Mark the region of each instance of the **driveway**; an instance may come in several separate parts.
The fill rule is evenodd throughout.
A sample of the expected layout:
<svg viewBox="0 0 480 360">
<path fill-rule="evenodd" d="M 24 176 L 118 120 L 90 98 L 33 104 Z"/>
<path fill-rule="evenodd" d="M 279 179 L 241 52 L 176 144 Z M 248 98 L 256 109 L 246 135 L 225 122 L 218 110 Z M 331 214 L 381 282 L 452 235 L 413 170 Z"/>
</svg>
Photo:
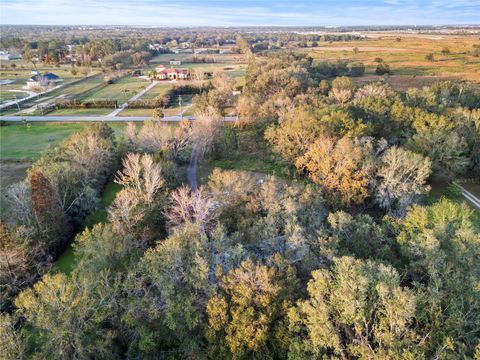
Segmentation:
<svg viewBox="0 0 480 360">
<path fill-rule="evenodd" d="M 480 199 L 475 195 L 466 189 L 462 186 L 455 182 L 453 183 L 460 188 L 462 192 L 462 196 L 467 200 L 478 210 L 480 210 Z"/>
<path fill-rule="evenodd" d="M 138 93 L 126 102 L 109 114 L 106 116 L 112 117 L 116 116 L 122 111 L 126 108 L 128 107 L 128 102 L 130 101 L 134 101 L 138 99 L 151 89 L 158 84 L 158 81 L 154 81 L 151 83 L 144 89 Z"/>
</svg>

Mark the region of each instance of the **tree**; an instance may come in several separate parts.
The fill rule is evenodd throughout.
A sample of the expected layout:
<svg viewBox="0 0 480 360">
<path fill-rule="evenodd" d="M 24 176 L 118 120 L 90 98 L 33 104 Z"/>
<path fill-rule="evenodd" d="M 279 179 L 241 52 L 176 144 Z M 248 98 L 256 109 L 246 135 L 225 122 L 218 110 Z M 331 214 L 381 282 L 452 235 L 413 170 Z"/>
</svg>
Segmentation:
<svg viewBox="0 0 480 360">
<path fill-rule="evenodd" d="M 152 115 L 154 119 L 158 120 L 164 117 L 164 113 L 162 108 L 155 108 Z"/>
<path fill-rule="evenodd" d="M 467 154 L 468 150 L 467 144 L 464 138 L 459 136 L 456 131 L 437 129 L 430 129 L 416 133 L 407 143 L 407 148 L 428 157 L 432 160 L 432 171 L 434 176 L 440 179 L 452 179 L 457 175 L 463 174 L 469 162 Z"/>
<path fill-rule="evenodd" d="M 382 61 L 383 62 L 379 62 L 377 66 L 375 71 L 377 75 L 391 74 L 390 66 L 386 63 Z"/>
<path fill-rule="evenodd" d="M 198 113 L 195 121 L 192 126 L 191 133 L 192 141 L 195 145 L 199 155 L 203 156 L 212 154 L 219 136 L 223 124 L 223 120 L 213 108 L 208 108 L 205 112 Z"/>
<path fill-rule="evenodd" d="M 129 153 L 122 161 L 123 167 L 122 171 L 118 171 L 115 182 L 121 185 L 126 189 L 134 191 L 138 198 L 146 204 L 151 204 L 157 191 L 163 186 L 164 182 L 161 173 L 161 169 L 157 164 L 153 162 L 153 158 L 149 155 L 142 155 L 133 153 Z"/>
<path fill-rule="evenodd" d="M 33 217 L 31 205 L 30 200 L 30 189 L 29 189 L 26 181 L 22 181 L 11 185 L 7 188 L 5 196 L 8 204 L 8 208 L 7 210 L 9 214 L 8 218 L 11 223 L 15 225 L 23 225 L 29 227 L 32 225 Z"/>
<path fill-rule="evenodd" d="M 208 319 L 207 337 L 212 344 L 213 358 L 219 357 L 250 358 L 256 354 L 265 356 L 284 357 L 289 343 L 286 320 L 286 310 L 293 299 L 297 283 L 295 272 L 281 257 L 277 256 L 266 265 L 256 264 L 250 260 L 243 261 L 239 267 L 230 271 L 221 277 L 219 288 L 219 292 L 210 298 L 206 306 Z"/>
<path fill-rule="evenodd" d="M 19 332 L 16 328 L 16 323 L 18 320 L 15 315 L 11 315 L 7 313 L 0 313 L 0 358 L 7 360 L 15 360 L 22 359 L 26 357 L 26 352 L 24 340 Z"/>
<path fill-rule="evenodd" d="M 425 56 L 425 60 L 430 61 L 434 61 L 434 54 L 432 53 L 430 53 Z"/>
<path fill-rule="evenodd" d="M 214 205 L 212 200 L 208 195 L 205 189 L 202 187 L 196 190 L 192 190 L 187 186 L 182 186 L 170 194 L 170 205 L 166 213 L 166 217 L 171 228 L 177 227 L 186 223 L 193 223 L 205 229 L 211 229 L 215 224 L 216 217 L 214 211 Z"/>
<path fill-rule="evenodd" d="M 327 197 L 332 204 L 347 206 L 354 204 L 360 204 L 368 194 L 367 189 L 367 174 L 361 169 L 362 154 L 360 149 L 349 139 L 345 137 L 337 141 L 330 138 L 320 138 L 311 145 L 308 150 L 302 157 L 298 158 L 295 164 L 298 169 L 306 172 L 313 182 L 322 186 L 327 190 Z"/>
<path fill-rule="evenodd" d="M 418 343 L 419 339 L 414 329 L 416 305 L 417 301 L 414 292 L 400 286 L 400 277 L 394 268 L 376 262 L 358 260 L 349 257 L 335 258 L 332 270 L 315 270 L 307 287 L 309 299 L 297 302 L 297 306 L 289 310 L 289 328 L 293 336 L 289 354 L 290 358 L 322 358 L 326 357 L 349 358 L 422 358 L 422 350 Z"/>
<path fill-rule="evenodd" d="M 31 200 L 32 212 L 40 233 L 44 241 L 47 248 L 51 251 L 55 252 L 62 248 L 70 237 L 72 233 L 72 227 L 71 220 L 59 205 L 54 196 L 52 187 L 48 179 L 39 171 L 34 170 L 29 173 L 29 177 Z"/>
<path fill-rule="evenodd" d="M 413 201 L 416 196 L 426 193 L 430 189 L 426 182 L 431 172 L 431 160 L 423 156 L 401 148 L 395 147 L 390 147 L 381 158 L 377 174 L 379 178 L 376 193 L 376 201 L 390 213 L 403 215 L 406 209 Z"/>
<path fill-rule="evenodd" d="M 472 356 L 478 341 L 477 331 L 480 320 L 480 296 L 478 285 L 480 270 L 478 259 L 480 255 L 480 232 L 474 216 L 474 211 L 465 202 L 459 203 L 444 198 L 430 206 L 415 206 L 410 209 L 400 226 L 397 241 L 400 247 L 402 262 L 407 271 L 406 275 L 418 289 L 418 327 L 426 337 L 427 358 L 435 357 L 442 358 L 460 358 Z"/>
<path fill-rule="evenodd" d="M 120 232 L 124 226 L 129 232 L 135 233 L 134 229 L 155 207 L 155 202 L 160 189 L 164 186 L 164 181 L 161 168 L 158 164 L 154 163 L 153 158 L 147 154 L 142 155 L 138 154 L 130 153 L 123 159 L 123 169 L 116 174 L 115 182 L 123 186 L 122 190 L 118 193 L 108 211 L 109 219 L 114 226 L 115 230 Z"/>
<path fill-rule="evenodd" d="M 330 92 L 330 96 L 337 100 L 337 101 L 341 103 L 345 103 L 349 101 L 353 95 L 353 92 L 355 88 L 355 84 L 350 78 L 346 77 L 338 77 L 333 80 L 332 84 L 332 88 Z"/>
<path fill-rule="evenodd" d="M 293 162 L 305 153 L 310 145 L 319 137 L 326 136 L 341 136 L 354 137 L 368 134 L 371 130 L 360 120 L 356 120 L 352 114 L 347 110 L 336 106 L 323 108 L 315 111 L 307 107 L 299 107 L 288 113 L 285 120 L 278 125 L 271 125 L 265 132 L 265 137 L 271 144 L 275 152 L 279 154 L 287 161 Z"/>
<path fill-rule="evenodd" d="M 96 356 L 108 359 L 113 359 L 118 357 L 112 343 L 108 329 L 101 326 L 108 318 L 110 314 L 108 310 L 114 306 L 114 299 L 116 295 L 115 276 L 105 272 L 100 272 L 89 278 L 67 278 L 65 274 L 45 275 L 42 280 L 20 294 L 15 300 L 15 304 L 20 314 L 27 319 L 27 324 L 36 334 L 32 341 L 32 351 L 34 356 L 41 358 L 61 358 L 65 359 L 78 358 L 90 358 Z"/>
<path fill-rule="evenodd" d="M 147 250 L 137 266 L 131 270 L 125 284 L 125 290 L 129 295 L 129 302 L 122 318 L 131 334 L 130 354 L 141 354 L 146 357 L 166 351 L 176 351 L 183 357 L 194 357 L 203 353 L 200 347 L 202 335 L 201 331 L 205 321 L 205 303 L 210 298 L 211 286 L 209 279 L 212 275 L 211 260 L 212 253 L 205 233 L 196 224 L 186 224 L 151 249 Z"/>
<path fill-rule="evenodd" d="M 21 242 L 16 237 L 4 223 L 0 222 L 0 308 L 7 309 L 9 300 L 24 287 L 29 284 L 37 275 L 33 270 L 32 259 L 32 255 L 29 254 L 27 244 Z"/>
</svg>

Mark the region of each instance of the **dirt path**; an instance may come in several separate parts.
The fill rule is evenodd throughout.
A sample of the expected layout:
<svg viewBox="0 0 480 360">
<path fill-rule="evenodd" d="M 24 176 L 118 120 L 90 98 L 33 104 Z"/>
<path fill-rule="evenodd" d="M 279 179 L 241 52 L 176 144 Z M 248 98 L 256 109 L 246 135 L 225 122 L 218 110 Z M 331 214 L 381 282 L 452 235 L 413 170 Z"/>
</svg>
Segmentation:
<svg viewBox="0 0 480 360">
<path fill-rule="evenodd" d="M 192 152 L 187 172 L 187 176 L 189 187 L 190 185 L 191 190 L 196 190 L 198 186 L 197 183 L 197 173 L 198 153 L 197 146 L 195 143 L 192 148 Z"/>
</svg>

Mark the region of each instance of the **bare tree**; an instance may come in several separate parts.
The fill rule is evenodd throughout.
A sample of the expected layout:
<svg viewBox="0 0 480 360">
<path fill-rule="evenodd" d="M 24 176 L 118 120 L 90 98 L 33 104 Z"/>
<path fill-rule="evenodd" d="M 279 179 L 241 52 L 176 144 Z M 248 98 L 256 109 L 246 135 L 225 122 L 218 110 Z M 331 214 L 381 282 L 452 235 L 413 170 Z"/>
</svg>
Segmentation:
<svg viewBox="0 0 480 360">
<path fill-rule="evenodd" d="M 161 172 L 160 166 L 154 162 L 152 157 L 146 154 L 141 156 L 141 154 L 129 153 L 123 161 L 123 170 L 118 172 L 115 182 L 135 192 L 136 196 L 145 204 L 150 204 L 153 202 L 155 193 L 163 186 L 164 182 Z"/>
<path fill-rule="evenodd" d="M 198 224 L 205 228 L 211 229 L 214 225 L 216 218 L 213 201 L 202 187 L 193 191 L 187 186 L 183 186 L 172 192 L 170 199 L 170 205 L 165 214 L 170 227 L 176 227 L 185 223 L 193 223 Z"/>
<path fill-rule="evenodd" d="M 136 137 L 136 142 L 135 144 L 138 150 L 150 152 L 155 152 L 165 147 L 167 147 L 172 136 L 173 131 L 170 126 L 160 122 L 156 121 L 147 121 L 139 131 Z"/>
<path fill-rule="evenodd" d="M 220 132 L 223 122 L 221 118 L 217 112 L 212 108 L 207 108 L 206 110 L 198 114 L 192 128 L 192 140 L 197 146 L 200 155 L 204 155 L 210 150 L 215 140 L 218 136 Z"/>
<path fill-rule="evenodd" d="M 124 187 L 117 195 L 109 210 L 109 218 L 115 227 L 119 225 L 131 228 L 140 222 L 154 201 L 156 193 L 163 186 L 164 182 L 159 165 L 155 163 L 150 155 L 142 155 L 133 153 L 129 153 L 123 160 L 123 170 L 118 172 L 114 181 Z"/>
<path fill-rule="evenodd" d="M 132 122 L 128 122 L 123 134 L 125 139 L 129 145 L 134 146 L 136 146 L 137 142 L 137 138 L 136 127 L 135 123 Z"/>
<path fill-rule="evenodd" d="M 28 186 L 26 182 L 22 181 L 9 186 L 6 192 L 6 198 L 8 203 L 9 215 L 9 219 L 13 220 L 12 222 L 16 224 L 22 224 L 28 226 L 32 223 L 32 212 L 30 200 L 30 195 Z"/>
<path fill-rule="evenodd" d="M 384 98 L 389 96 L 394 93 L 394 91 L 390 86 L 386 84 L 378 83 L 374 84 L 370 83 L 371 84 L 367 84 L 356 91 L 355 96 L 355 100 L 359 100 L 363 98 L 371 96 L 380 97 Z"/>
<path fill-rule="evenodd" d="M 69 158 L 88 171 L 89 175 L 96 177 L 103 171 L 108 168 L 112 158 L 111 143 L 107 140 L 101 138 L 97 135 L 93 133 L 84 134 L 79 133 L 72 135 L 66 148 L 66 153 L 69 157 Z"/>
<path fill-rule="evenodd" d="M 431 163 L 430 159 L 416 153 L 396 147 L 390 147 L 381 158 L 381 164 L 378 170 L 379 182 L 376 197 L 378 203 L 389 212 L 399 215 L 403 214 L 408 206 L 413 202 L 414 197 L 424 193 L 428 191 L 429 187 L 426 182 L 431 172 Z"/>
</svg>

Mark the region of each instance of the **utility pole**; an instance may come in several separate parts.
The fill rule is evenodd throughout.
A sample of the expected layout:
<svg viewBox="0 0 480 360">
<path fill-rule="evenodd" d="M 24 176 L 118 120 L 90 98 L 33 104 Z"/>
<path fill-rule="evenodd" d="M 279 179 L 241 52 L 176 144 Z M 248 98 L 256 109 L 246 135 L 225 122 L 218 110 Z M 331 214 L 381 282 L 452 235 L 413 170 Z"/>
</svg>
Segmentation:
<svg viewBox="0 0 480 360">
<path fill-rule="evenodd" d="M 19 111 L 21 110 L 19 105 L 17 96 L 15 93 L 14 98 L 15 96 L 15 102 Z"/>
</svg>

